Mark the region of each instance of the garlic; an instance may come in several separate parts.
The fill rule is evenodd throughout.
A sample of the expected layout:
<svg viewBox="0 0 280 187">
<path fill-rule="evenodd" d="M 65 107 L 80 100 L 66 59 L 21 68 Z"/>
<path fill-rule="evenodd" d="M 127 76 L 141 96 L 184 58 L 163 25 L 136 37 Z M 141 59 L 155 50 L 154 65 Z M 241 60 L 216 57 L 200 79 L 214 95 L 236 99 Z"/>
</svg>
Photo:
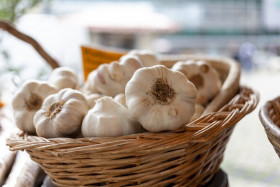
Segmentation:
<svg viewBox="0 0 280 187">
<path fill-rule="evenodd" d="M 206 104 L 220 91 L 222 84 L 218 73 L 211 65 L 206 62 L 202 61 L 198 61 L 196 62 L 192 60 L 187 60 L 189 61 L 182 61 L 175 63 L 171 70 L 173 70 L 182 72 L 196 87 L 197 89 L 197 100 L 196 102 L 202 105 Z"/>
<path fill-rule="evenodd" d="M 61 67 L 54 69 L 50 76 L 48 80 L 49 84 L 54 85 L 54 87 L 55 87 L 60 90 L 64 88 L 80 89 L 78 88 L 80 87 L 79 84 L 78 77 L 73 69 L 72 69 L 68 67 Z"/>
<path fill-rule="evenodd" d="M 126 107 L 126 100 L 125 95 L 126 94 L 122 93 L 117 95 L 114 97 L 114 100 L 118 102 L 124 106 Z"/>
<path fill-rule="evenodd" d="M 126 84 L 133 74 L 137 69 L 141 68 L 140 62 L 136 59 L 138 58 L 130 57 L 132 58 L 125 58 L 120 61 L 121 62 L 115 61 L 109 64 L 101 64 L 98 68 L 98 69 L 93 71 L 90 73 L 83 89 L 85 93 L 97 93 L 105 95 L 114 97 L 116 95 L 120 93 L 124 93 L 125 88 Z"/>
<path fill-rule="evenodd" d="M 104 96 L 100 94 L 91 94 L 89 95 L 85 95 L 89 108 L 89 109 L 94 107 L 95 103 L 96 105 L 96 100 Z"/>
<path fill-rule="evenodd" d="M 194 85 L 180 72 L 171 70 L 162 65 L 158 65 L 150 67 L 145 67 L 137 70 L 127 84 L 125 89 L 126 103 L 130 114 L 147 130 L 153 132 L 157 132 L 167 130 L 174 130 L 189 122 L 195 111 L 195 103 L 197 91 Z"/>
<path fill-rule="evenodd" d="M 126 108 L 119 103 L 113 100 L 113 98 L 105 96 L 96 101 L 96 105 L 91 109 L 88 112 L 84 118 L 81 129 L 84 137 L 111 137 L 124 135 L 137 133 L 141 132 L 142 128 L 140 124 L 136 121 L 129 117 L 128 113 Z"/>
<path fill-rule="evenodd" d="M 193 121 L 199 118 L 200 118 L 203 113 L 205 109 L 202 105 L 198 104 L 195 104 L 195 113 L 191 119 L 191 121 Z"/>
<path fill-rule="evenodd" d="M 41 107 L 43 102 L 46 97 L 57 92 L 57 90 L 46 82 L 34 80 L 27 80 L 15 94 L 13 97 L 12 102 L 13 113 L 16 125 L 18 128 L 30 134 L 34 134 L 36 133 L 35 128 L 33 124 L 33 119 L 34 115 Z"/>
<path fill-rule="evenodd" d="M 140 50 L 134 49 L 136 50 L 132 50 L 127 53 L 127 54 L 120 58 L 123 59 L 121 58 L 126 58 L 128 56 L 134 56 L 138 57 L 141 63 L 142 67 L 148 67 L 156 65 L 159 65 L 160 64 L 158 59 L 157 58 L 156 54 L 149 50 Z"/>
<path fill-rule="evenodd" d="M 49 138 L 60 137 L 70 137 L 74 134 L 79 133 L 82 121 L 84 116 L 88 110 L 88 105 L 85 97 L 80 91 L 68 88 L 66 88 L 61 90 L 56 94 L 51 95 L 45 99 L 41 108 L 34 116 L 34 123 L 38 136 Z"/>
</svg>

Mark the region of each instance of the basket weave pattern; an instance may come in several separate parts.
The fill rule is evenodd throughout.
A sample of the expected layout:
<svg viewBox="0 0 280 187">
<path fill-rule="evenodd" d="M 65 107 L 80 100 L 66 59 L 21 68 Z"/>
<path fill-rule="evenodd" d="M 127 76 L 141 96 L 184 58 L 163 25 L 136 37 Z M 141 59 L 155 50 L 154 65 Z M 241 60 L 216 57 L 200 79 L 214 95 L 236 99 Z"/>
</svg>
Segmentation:
<svg viewBox="0 0 280 187">
<path fill-rule="evenodd" d="M 261 108 L 259 113 L 259 117 L 264 127 L 266 133 L 269 140 L 270 141 L 279 157 L 280 159 L 280 97 L 278 97 L 274 99 L 265 103 L 265 105 Z"/>
<path fill-rule="evenodd" d="M 155 133 L 143 133 L 110 138 L 101 137 L 73 139 L 69 138 L 56 138 L 50 139 L 34 136 L 29 136 L 25 133 L 19 134 L 7 139 L 7 145 L 9 145 L 11 150 L 26 150 L 30 155 L 32 159 L 38 163 L 50 177 L 55 185 L 60 186 L 202 186 L 208 183 L 218 170 L 222 161 L 225 148 L 227 143 L 236 123 L 255 108 L 259 99 L 258 94 L 249 88 L 242 87 L 239 92 L 230 102 L 217 112 L 207 114 L 180 129 L 175 132 Z"/>
</svg>

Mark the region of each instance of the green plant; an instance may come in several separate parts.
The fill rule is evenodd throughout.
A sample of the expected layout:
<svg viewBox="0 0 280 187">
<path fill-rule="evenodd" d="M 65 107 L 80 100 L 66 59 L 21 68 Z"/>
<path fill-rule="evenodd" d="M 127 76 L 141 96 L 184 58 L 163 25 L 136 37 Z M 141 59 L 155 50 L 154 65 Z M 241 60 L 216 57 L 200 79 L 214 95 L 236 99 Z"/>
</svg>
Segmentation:
<svg viewBox="0 0 280 187">
<path fill-rule="evenodd" d="M 12 29 L 13 25 L 16 25 L 19 18 L 25 14 L 31 11 L 32 9 L 41 5 L 49 5 L 49 4 L 51 0 L 0 0 L 0 19 L 2 22 L 6 22 L 7 24 L 2 25 L 5 31 L 9 31 L 13 33 L 18 32 L 14 30 L 16 29 Z M 23 66 L 16 66 L 11 63 L 10 55 L 9 51 L 2 46 L 0 44 L 0 61 L 5 63 L 0 66 L 1 68 L 0 72 L 3 76 L 5 73 L 9 73 L 11 72 L 18 76 L 19 76 L 22 71 L 26 68 L 23 64 Z M 45 73 L 46 74 L 45 70 L 38 73 L 38 77 L 42 77 Z M 4 36 L 4 34 L 0 33 L 0 43 L 1 43 Z M 22 39 L 23 35 L 20 35 L 19 39 Z M 34 44 L 37 48 L 38 48 L 38 44 Z M 1 26 L 0 29 L 1 31 Z"/>
<path fill-rule="evenodd" d="M 1 0 L 0 3 L 0 18 L 13 23 L 21 16 L 27 12 L 27 11 L 45 1 L 46 0 Z"/>
</svg>

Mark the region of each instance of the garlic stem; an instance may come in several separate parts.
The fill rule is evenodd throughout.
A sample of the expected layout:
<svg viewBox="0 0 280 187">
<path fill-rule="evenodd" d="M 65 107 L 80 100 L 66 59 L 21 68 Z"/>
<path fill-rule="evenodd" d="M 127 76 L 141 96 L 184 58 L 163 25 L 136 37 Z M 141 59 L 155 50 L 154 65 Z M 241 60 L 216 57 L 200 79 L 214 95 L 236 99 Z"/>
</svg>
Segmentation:
<svg viewBox="0 0 280 187">
<path fill-rule="evenodd" d="M 150 91 L 146 94 L 152 96 L 155 102 L 161 104 L 167 104 L 171 103 L 173 99 L 174 99 L 176 94 L 174 89 L 169 85 L 167 79 L 165 78 L 157 78 L 153 85 L 152 86 Z"/>
<path fill-rule="evenodd" d="M 36 111 L 40 109 L 43 102 L 43 99 L 39 96 L 36 94 L 31 92 L 30 95 L 29 99 L 25 99 L 26 110 L 27 109 L 29 111 Z"/>
<path fill-rule="evenodd" d="M 50 119 L 53 119 L 56 115 L 57 114 L 61 111 L 63 106 L 66 101 L 62 100 L 60 101 L 55 103 L 51 105 L 48 111 L 47 112 L 47 117 L 48 115 Z"/>
</svg>

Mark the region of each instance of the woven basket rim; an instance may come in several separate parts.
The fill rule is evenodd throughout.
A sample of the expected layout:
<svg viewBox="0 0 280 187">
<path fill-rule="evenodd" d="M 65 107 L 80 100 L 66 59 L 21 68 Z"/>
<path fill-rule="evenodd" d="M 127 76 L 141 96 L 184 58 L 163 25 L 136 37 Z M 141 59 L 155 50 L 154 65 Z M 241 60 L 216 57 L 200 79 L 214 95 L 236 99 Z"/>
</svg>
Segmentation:
<svg viewBox="0 0 280 187">
<path fill-rule="evenodd" d="M 268 110 L 270 106 L 271 108 L 271 102 L 279 101 L 280 100 L 280 96 L 277 97 L 271 100 L 265 102 L 265 104 L 260 108 L 259 113 L 259 118 L 261 122 L 261 123 L 265 129 L 267 133 L 274 136 L 276 138 L 280 138 L 280 127 L 276 124 L 275 123 L 269 116 L 269 112 Z"/>
<path fill-rule="evenodd" d="M 176 139 L 180 139 L 190 143 L 203 142 L 207 143 L 214 136 L 222 132 L 226 129 L 234 125 L 246 115 L 254 110 L 259 100 L 259 94 L 255 91 L 248 87 L 240 87 L 240 92 L 227 104 L 217 112 L 213 112 L 202 116 L 196 120 L 186 125 L 174 132 L 168 132 L 154 133 L 148 132 L 115 137 L 107 137 L 75 138 L 47 138 L 35 136 L 30 136 L 26 133 L 19 133 L 7 139 L 7 144 L 12 151 L 25 149 L 30 150 L 34 149 L 39 150 L 52 150 L 61 147 L 63 151 L 54 154 L 69 154 L 78 151 L 84 151 L 85 148 L 98 150 L 98 147 L 110 146 L 114 141 L 124 146 L 141 144 L 141 146 L 149 146 L 149 142 L 154 142 L 156 141 L 161 142 L 164 140 L 169 140 L 166 142 L 170 142 Z M 243 92 L 250 92 L 249 96 L 244 96 L 245 98 L 249 97 L 247 101 L 244 101 L 244 98 L 240 97 Z M 138 149 L 131 148 L 135 151 Z"/>
</svg>

